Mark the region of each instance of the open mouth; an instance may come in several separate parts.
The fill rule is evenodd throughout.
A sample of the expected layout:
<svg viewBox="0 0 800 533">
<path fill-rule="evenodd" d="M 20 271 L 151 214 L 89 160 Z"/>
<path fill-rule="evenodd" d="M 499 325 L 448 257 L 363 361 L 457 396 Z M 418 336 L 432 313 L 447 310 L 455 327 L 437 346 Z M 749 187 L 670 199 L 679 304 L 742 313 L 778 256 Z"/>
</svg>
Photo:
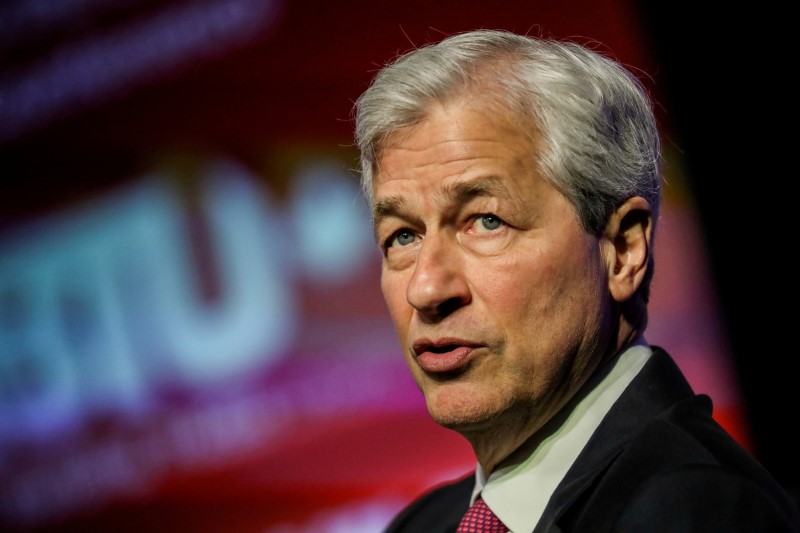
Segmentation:
<svg viewBox="0 0 800 533">
<path fill-rule="evenodd" d="M 462 345 L 452 344 L 445 344 L 447 345 L 431 346 L 426 350 L 436 354 L 441 354 L 449 352 L 456 349 Z"/>
</svg>

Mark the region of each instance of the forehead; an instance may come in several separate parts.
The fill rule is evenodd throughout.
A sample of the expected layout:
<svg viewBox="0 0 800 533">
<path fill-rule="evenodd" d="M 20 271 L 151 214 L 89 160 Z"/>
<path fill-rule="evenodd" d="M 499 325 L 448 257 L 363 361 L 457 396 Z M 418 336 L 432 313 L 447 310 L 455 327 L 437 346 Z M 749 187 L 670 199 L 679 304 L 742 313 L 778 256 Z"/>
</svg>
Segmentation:
<svg viewBox="0 0 800 533">
<path fill-rule="evenodd" d="M 425 121 L 397 132 L 389 141 L 381 156 L 379 170 L 374 181 L 372 211 L 373 225 L 377 235 L 384 223 L 399 220 L 418 222 L 429 217 L 441 217 L 443 221 L 455 216 L 468 206 L 486 210 L 523 225 L 548 211 L 543 204 L 552 203 L 567 207 L 565 199 L 554 199 L 561 193 L 540 173 L 538 161 L 538 138 L 531 132 L 515 126 L 511 120 L 469 105 L 441 106 L 432 112 Z"/>
<path fill-rule="evenodd" d="M 479 102 L 460 101 L 455 103 L 432 106 L 423 122 L 393 132 L 387 139 L 381 152 L 374 182 L 373 201 L 390 191 L 410 185 L 418 189 L 452 186 L 453 182 L 489 176 L 502 179 L 524 177 L 531 180 L 537 154 L 535 130 L 524 129 L 495 107 L 481 106 Z"/>
</svg>

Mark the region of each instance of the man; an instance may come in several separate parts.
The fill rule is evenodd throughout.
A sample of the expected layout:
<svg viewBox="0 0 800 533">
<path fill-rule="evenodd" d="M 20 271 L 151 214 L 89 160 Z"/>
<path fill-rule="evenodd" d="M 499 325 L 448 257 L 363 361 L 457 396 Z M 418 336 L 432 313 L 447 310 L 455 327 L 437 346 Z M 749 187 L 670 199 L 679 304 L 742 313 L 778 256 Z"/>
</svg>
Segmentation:
<svg viewBox="0 0 800 533">
<path fill-rule="evenodd" d="M 615 62 L 576 44 L 483 30 L 456 35 L 405 55 L 382 70 L 356 104 L 356 136 L 361 155 L 362 186 L 373 213 L 375 234 L 383 252 L 382 289 L 408 365 L 436 422 L 463 435 L 472 445 L 478 461 L 475 473 L 433 490 L 408 506 L 388 527 L 389 532 L 425 532 L 476 531 L 470 507 L 497 521 L 491 531 L 800 531 L 797 509 L 771 476 L 712 419 L 710 399 L 694 393 L 669 355 L 644 339 L 661 191 L 659 136 L 650 103 L 637 79 Z"/>
</svg>

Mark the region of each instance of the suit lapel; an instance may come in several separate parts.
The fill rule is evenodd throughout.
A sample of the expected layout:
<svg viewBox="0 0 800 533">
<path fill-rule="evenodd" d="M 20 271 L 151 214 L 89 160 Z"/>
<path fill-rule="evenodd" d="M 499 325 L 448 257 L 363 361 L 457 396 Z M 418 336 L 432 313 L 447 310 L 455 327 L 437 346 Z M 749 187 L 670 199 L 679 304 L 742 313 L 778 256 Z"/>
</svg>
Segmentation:
<svg viewBox="0 0 800 533">
<path fill-rule="evenodd" d="M 610 410 L 588 442 L 576 461 L 556 488 L 534 532 L 560 532 L 558 521 L 571 506 L 575 504 L 613 462 L 623 449 L 628 439 L 661 412 L 677 401 L 695 395 L 672 358 L 660 348 L 654 347 L 652 356 Z"/>
</svg>

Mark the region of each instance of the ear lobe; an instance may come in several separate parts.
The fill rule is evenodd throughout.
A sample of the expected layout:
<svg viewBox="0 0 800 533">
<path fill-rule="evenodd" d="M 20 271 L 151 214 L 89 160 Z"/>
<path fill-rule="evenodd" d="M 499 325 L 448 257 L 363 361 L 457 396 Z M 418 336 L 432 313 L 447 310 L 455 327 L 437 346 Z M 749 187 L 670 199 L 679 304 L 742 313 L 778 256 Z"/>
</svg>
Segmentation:
<svg viewBox="0 0 800 533">
<path fill-rule="evenodd" d="M 627 200 L 613 213 L 606 228 L 606 236 L 613 245 L 613 258 L 609 270 L 609 289 L 612 296 L 616 301 L 621 302 L 627 301 L 634 295 L 641 284 L 649 267 L 648 260 L 650 252 L 652 228 L 652 213 L 648 202 L 643 197 L 632 197 Z"/>
</svg>

